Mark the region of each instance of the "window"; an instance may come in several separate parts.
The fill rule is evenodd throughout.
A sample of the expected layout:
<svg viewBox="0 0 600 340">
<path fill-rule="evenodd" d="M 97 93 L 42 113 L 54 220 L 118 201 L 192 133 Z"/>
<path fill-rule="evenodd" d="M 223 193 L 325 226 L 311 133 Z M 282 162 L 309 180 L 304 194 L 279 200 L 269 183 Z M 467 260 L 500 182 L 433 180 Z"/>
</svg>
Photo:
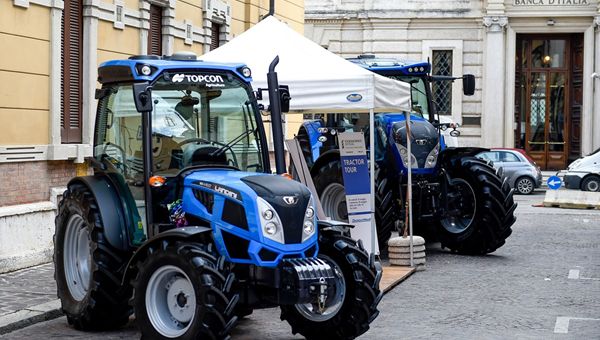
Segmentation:
<svg viewBox="0 0 600 340">
<path fill-rule="evenodd" d="M 502 152 L 502 162 L 520 162 L 520 159 L 514 154 L 510 152 Z"/>
<path fill-rule="evenodd" d="M 494 162 L 498 162 L 500 161 L 499 154 L 496 152 L 491 151 L 489 152 L 485 152 L 478 155 L 478 157 L 483 159 L 485 160 L 489 160 Z"/>
<path fill-rule="evenodd" d="M 220 46 L 220 37 L 221 25 L 213 22 L 211 28 L 211 41 L 210 50 L 214 50 Z"/>
<path fill-rule="evenodd" d="M 432 84 L 432 93 L 435 104 L 436 104 L 437 112 L 442 115 L 452 115 L 452 82 L 448 81 L 437 81 Z M 453 50 L 432 50 L 432 75 L 452 76 L 452 66 Z"/>
<path fill-rule="evenodd" d="M 82 110 L 82 70 L 82 52 L 83 48 L 82 41 L 83 30 L 82 25 L 82 3 L 78 0 L 65 0 L 61 24 L 61 86 L 62 90 L 61 97 L 61 137 L 62 143 L 82 143 L 82 122 L 81 118 Z"/>
<path fill-rule="evenodd" d="M 148 33 L 148 54 L 153 55 L 162 55 L 162 8 L 155 5 L 150 5 L 150 25 Z"/>
</svg>

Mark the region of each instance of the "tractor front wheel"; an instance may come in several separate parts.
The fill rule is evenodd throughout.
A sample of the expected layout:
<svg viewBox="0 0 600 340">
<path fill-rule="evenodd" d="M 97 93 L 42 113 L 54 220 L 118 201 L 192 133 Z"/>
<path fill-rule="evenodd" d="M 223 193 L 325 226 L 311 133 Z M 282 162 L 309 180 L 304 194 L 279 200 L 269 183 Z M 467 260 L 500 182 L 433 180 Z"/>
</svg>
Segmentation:
<svg viewBox="0 0 600 340">
<path fill-rule="evenodd" d="M 516 206 L 512 198 L 514 190 L 509 187 L 506 179 L 502 180 L 491 166 L 485 162 L 473 157 L 464 157 L 447 168 L 449 179 L 447 196 L 443 197 L 445 210 L 438 224 L 438 236 L 443 246 L 457 253 L 474 255 L 491 253 L 503 245 L 507 237 L 512 233 L 511 226 L 516 220 L 514 213 Z"/>
<path fill-rule="evenodd" d="M 281 319 L 286 320 L 290 325 L 294 334 L 299 333 L 308 339 L 354 339 L 367 331 L 371 322 L 378 316 L 377 306 L 382 296 L 378 286 L 381 276 L 381 265 L 375 261 L 374 256 L 369 256 L 360 243 L 335 231 L 321 231 L 319 235 L 319 257 L 331 265 L 337 276 L 337 283 L 335 289 L 335 294 L 323 311 L 319 311 L 317 306 L 310 304 L 301 304 L 281 307 Z"/>
<path fill-rule="evenodd" d="M 79 330 L 104 330 L 117 328 L 127 323 L 131 310 L 128 304 L 132 289 L 129 285 L 122 286 L 120 279 L 129 255 L 114 248 L 106 241 L 102 219 L 95 200 L 88 188 L 79 184 L 71 184 L 64 193 L 58 209 L 54 239 L 54 254 L 55 278 L 57 285 L 57 293 L 69 323 Z"/>
<path fill-rule="evenodd" d="M 175 242 L 171 243 L 165 242 L 150 250 L 148 257 L 137 265 L 137 276 L 133 283 L 134 291 L 133 303 L 138 326 L 144 338 L 151 339 L 171 338 L 184 339 L 226 339 L 237 319 L 234 315 L 234 309 L 239 297 L 230 293 L 233 280 L 233 274 L 224 275 L 224 271 L 218 268 L 217 259 L 205 251 L 202 244 Z"/>
</svg>

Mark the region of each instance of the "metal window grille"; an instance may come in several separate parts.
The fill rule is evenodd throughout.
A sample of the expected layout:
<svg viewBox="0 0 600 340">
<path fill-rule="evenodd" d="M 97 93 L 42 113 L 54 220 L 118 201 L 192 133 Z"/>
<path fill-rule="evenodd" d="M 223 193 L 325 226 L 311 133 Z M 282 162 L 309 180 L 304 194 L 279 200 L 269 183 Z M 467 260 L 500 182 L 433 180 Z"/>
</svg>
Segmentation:
<svg viewBox="0 0 600 340">
<path fill-rule="evenodd" d="M 81 115 L 82 107 L 82 57 L 83 13 L 82 2 L 78 0 L 69 0 L 64 2 L 64 8 L 61 20 L 61 91 L 61 139 L 62 143 L 82 143 L 82 137 Z"/>
<path fill-rule="evenodd" d="M 448 81 L 439 81 L 433 83 L 432 86 L 433 97 L 436 107 L 438 113 L 444 115 L 452 115 L 452 82 Z M 452 68 L 453 50 L 434 50 L 432 53 L 432 74 L 435 75 L 452 76 Z"/>
<path fill-rule="evenodd" d="M 213 22 L 211 28 L 211 39 L 210 50 L 214 50 L 220 46 L 220 37 L 221 25 Z"/>
</svg>

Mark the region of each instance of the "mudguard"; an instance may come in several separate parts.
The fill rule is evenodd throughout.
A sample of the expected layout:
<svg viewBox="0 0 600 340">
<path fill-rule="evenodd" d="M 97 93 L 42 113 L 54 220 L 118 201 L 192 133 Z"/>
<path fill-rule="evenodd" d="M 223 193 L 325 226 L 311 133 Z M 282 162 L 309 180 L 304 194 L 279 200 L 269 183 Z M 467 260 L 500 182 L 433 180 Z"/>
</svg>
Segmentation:
<svg viewBox="0 0 600 340">
<path fill-rule="evenodd" d="M 77 184 L 85 185 L 93 195 L 101 215 L 102 219 L 105 236 L 110 245 L 120 250 L 125 251 L 130 250 L 126 224 L 126 217 L 123 211 L 122 201 L 114 187 L 106 177 L 98 176 L 83 176 L 76 177 L 69 181 L 68 185 Z"/>
<path fill-rule="evenodd" d="M 459 147 L 455 148 L 447 148 L 442 151 L 439 159 L 437 163 L 443 167 L 447 164 L 456 162 L 464 157 L 473 157 L 482 152 L 489 151 L 491 149 L 476 147 Z"/>
<path fill-rule="evenodd" d="M 314 179 L 315 176 L 318 172 L 319 168 L 333 160 L 337 159 L 339 162 L 340 158 L 340 153 L 339 149 L 332 149 L 334 150 L 329 150 L 324 153 L 318 158 L 314 164 L 311 169 L 311 175 Z"/>
<path fill-rule="evenodd" d="M 158 234 L 154 237 L 146 242 L 140 247 L 136 251 L 130 259 L 125 270 L 122 280 L 122 284 L 126 284 L 135 268 L 136 263 L 143 260 L 148 254 L 147 250 L 165 240 L 182 240 L 189 241 L 195 237 L 205 234 L 211 237 L 212 228 L 201 226 L 190 226 L 188 227 L 172 229 Z"/>
</svg>

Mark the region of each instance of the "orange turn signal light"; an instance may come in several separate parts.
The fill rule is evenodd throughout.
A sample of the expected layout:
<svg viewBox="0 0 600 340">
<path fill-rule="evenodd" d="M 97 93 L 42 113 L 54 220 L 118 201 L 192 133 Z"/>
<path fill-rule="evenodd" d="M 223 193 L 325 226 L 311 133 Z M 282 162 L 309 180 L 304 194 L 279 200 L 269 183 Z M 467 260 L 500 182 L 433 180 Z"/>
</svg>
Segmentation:
<svg viewBox="0 0 600 340">
<path fill-rule="evenodd" d="M 281 176 L 286 178 L 290 180 L 293 180 L 293 178 L 291 174 L 287 173 L 282 173 Z"/>
<path fill-rule="evenodd" d="M 165 184 L 166 180 L 166 178 L 162 176 L 151 176 L 149 180 L 149 185 L 153 187 L 160 187 Z"/>
</svg>

